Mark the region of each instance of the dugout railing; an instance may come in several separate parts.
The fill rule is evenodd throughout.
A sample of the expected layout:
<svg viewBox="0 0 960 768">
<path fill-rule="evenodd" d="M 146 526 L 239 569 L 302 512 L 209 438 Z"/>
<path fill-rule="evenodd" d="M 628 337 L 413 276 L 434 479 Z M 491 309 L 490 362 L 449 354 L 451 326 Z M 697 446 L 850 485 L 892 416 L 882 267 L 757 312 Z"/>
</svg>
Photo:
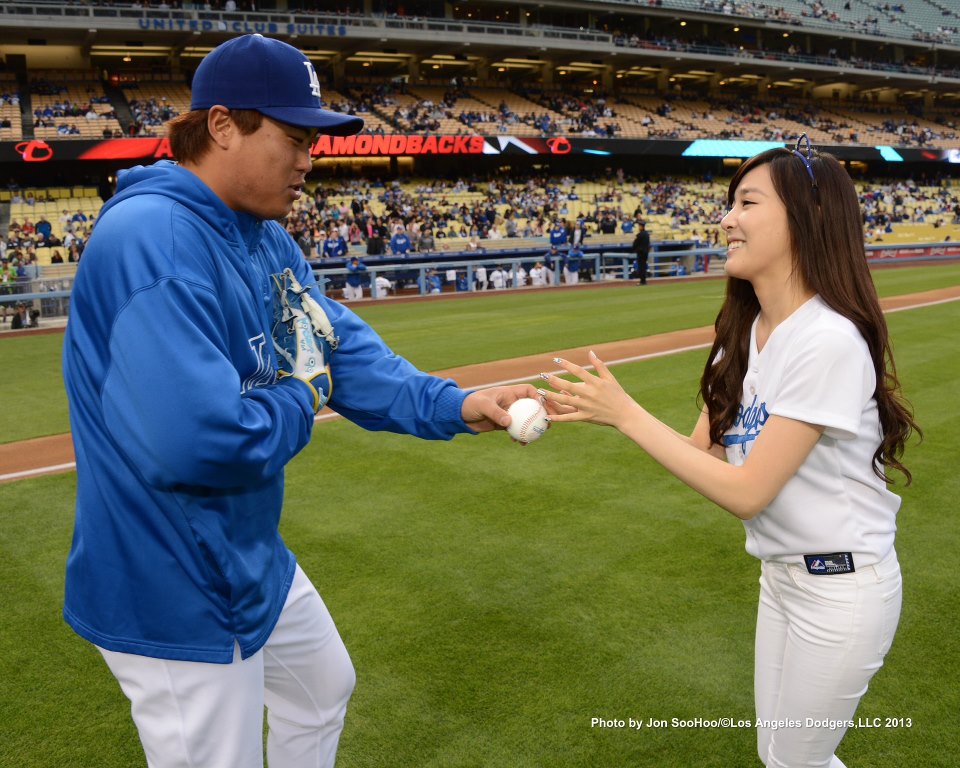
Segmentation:
<svg viewBox="0 0 960 768">
<path fill-rule="evenodd" d="M 488 283 L 495 267 L 517 276 L 521 266 L 528 274 L 523 286 L 515 281 L 506 281 L 504 291 L 530 287 L 529 268 L 538 261 L 542 261 L 543 249 L 518 251 L 505 250 L 476 254 L 443 254 L 444 258 L 429 258 L 441 254 L 417 254 L 406 260 L 370 260 L 363 280 L 364 298 L 383 298 L 390 295 L 428 295 L 435 292 L 427 276 L 440 275 L 440 292 L 476 292 L 477 267 L 486 267 Z M 68 314 L 74 278 L 60 264 L 57 269 L 46 267 L 31 267 L 27 275 L 0 288 L 0 309 L 6 307 L 6 323 L 0 323 L 0 331 L 9 330 L 18 304 L 23 303 L 36 320 L 36 327 L 64 325 Z M 647 273 L 652 280 L 669 277 L 722 275 L 725 252 L 723 248 L 686 248 L 682 250 L 653 250 Z M 866 245 L 868 261 L 871 266 L 960 260 L 960 242 L 945 241 L 937 243 Z M 605 248 L 584 257 L 579 275 L 581 283 L 635 283 L 634 255 L 628 251 Z M 313 270 L 324 294 L 340 300 L 348 272 L 345 265 L 320 262 Z M 553 271 L 553 280 L 545 288 L 565 285 L 559 263 Z M 388 291 L 378 290 L 376 279 L 380 275 L 392 284 Z M 693 263 L 693 271 L 677 267 Z"/>
<path fill-rule="evenodd" d="M 432 293 L 469 292 L 479 290 L 497 290 L 492 283 L 492 274 L 499 269 L 510 276 L 500 288 L 509 289 L 532 287 L 530 272 L 536 263 L 543 263 L 548 248 L 541 247 L 534 249 L 514 249 L 500 248 L 490 251 L 462 253 L 415 253 L 405 258 L 385 256 L 362 258 L 366 270 L 360 273 L 365 296 L 380 298 L 390 295 L 427 295 Z M 721 270 L 725 250 L 716 248 L 677 247 L 675 243 L 657 243 L 651 252 L 648 264 L 648 276 L 652 278 L 712 273 Z M 578 271 L 579 283 L 637 280 L 636 258 L 627 243 L 585 251 Z M 350 271 L 346 267 L 346 259 L 313 262 L 314 272 L 325 295 L 340 298 Z M 559 251 L 550 278 L 541 287 L 565 286 L 562 261 L 565 248 Z M 488 287 L 484 289 L 478 287 L 477 270 L 482 267 L 486 270 Z M 383 277 L 390 285 L 386 291 L 378 286 L 377 277 Z M 433 280 L 439 275 L 439 287 Z"/>
<path fill-rule="evenodd" d="M 41 268 L 36 268 L 39 274 L 34 277 L 22 278 L 0 290 L 0 310 L 4 319 L 0 325 L 1 330 L 11 329 L 12 316 L 17 313 L 20 304 L 25 305 L 31 322 L 30 327 L 40 327 L 45 321 L 56 321 L 61 324 L 68 315 L 73 283 L 73 277 L 65 277 L 43 278 Z"/>
</svg>

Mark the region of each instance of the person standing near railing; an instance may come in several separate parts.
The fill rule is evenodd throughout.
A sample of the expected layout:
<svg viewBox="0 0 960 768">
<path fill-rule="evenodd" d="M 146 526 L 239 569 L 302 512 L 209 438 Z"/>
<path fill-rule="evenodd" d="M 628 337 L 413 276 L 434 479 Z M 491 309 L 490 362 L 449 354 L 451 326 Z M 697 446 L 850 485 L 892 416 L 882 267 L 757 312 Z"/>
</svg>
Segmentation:
<svg viewBox="0 0 960 768">
<path fill-rule="evenodd" d="M 579 283 L 579 273 L 583 256 L 583 252 L 582 247 L 578 244 L 573 244 L 563 256 L 563 274 L 564 282 L 569 285 L 575 285 Z"/>
<path fill-rule="evenodd" d="M 487 290 L 488 286 L 488 278 L 486 265 L 479 263 L 474 271 L 476 290 L 481 291 Z"/>
<path fill-rule="evenodd" d="M 637 260 L 637 275 L 639 279 L 639 285 L 647 285 L 648 261 L 650 249 L 650 235 L 646 228 L 645 223 L 641 221 L 637 223 L 637 232 L 632 245 L 632 249 L 636 256 Z"/>
<path fill-rule="evenodd" d="M 15 279 L 15 268 L 3 261 L 0 265 L 0 296 L 5 296 L 12 295 L 14 291 L 13 287 L 13 283 Z M 10 304 L 5 301 L 0 301 L 0 312 L 2 312 L 2 321 L 5 325 L 7 321 Z"/>
<path fill-rule="evenodd" d="M 344 292 L 344 296 L 346 300 L 358 300 L 363 298 L 363 279 L 368 267 L 356 256 L 353 256 L 347 265 L 348 272 Z"/>
<path fill-rule="evenodd" d="M 544 273 L 544 280 L 546 285 L 552 285 L 556 282 L 557 278 L 556 270 L 562 258 L 557 245 L 551 243 L 549 250 L 543 255 Z"/>
</svg>

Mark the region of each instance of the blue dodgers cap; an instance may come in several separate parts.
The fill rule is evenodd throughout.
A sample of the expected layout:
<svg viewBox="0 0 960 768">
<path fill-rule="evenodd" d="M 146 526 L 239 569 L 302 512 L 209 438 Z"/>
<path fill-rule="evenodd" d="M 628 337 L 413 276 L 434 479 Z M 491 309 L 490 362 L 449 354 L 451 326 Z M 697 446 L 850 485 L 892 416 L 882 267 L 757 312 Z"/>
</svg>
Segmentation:
<svg viewBox="0 0 960 768">
<path fill-rule="evenodd" d="M 231 109 L 249 109 L 258 111 L 271 118 L 295 126 L 319 129 L 322 134 L 343 136 L 356 134 L 364 127 L 362 118 L 322 109 L 320 83 L 312 63 L 301 51 L 282 41 L 257 34 L 251 34 L 234 38 L 216 47 L 202 60 L 193 77 L 191 110 L 207 109 L 218 104 Z"/>
</svg>

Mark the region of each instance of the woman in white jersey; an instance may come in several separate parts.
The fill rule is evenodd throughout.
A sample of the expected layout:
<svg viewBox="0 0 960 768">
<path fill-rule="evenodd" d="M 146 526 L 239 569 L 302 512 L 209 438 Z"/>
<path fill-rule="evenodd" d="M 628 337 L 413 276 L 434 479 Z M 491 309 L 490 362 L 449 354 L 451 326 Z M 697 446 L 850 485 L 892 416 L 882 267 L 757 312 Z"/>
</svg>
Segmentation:
<svg viewBox="0 0 960 768">
<path fill-rule="evenodd" d="M 744 521 L 747 551 L 762 561 L 755 649 L 755 696 L 759 756 L 767 768 L 843 767 L 835 752 L 870 680 L 883 663 L 899 619 L 902 583 L 894 546 L 895 518 L 901 499 L 886 488 L 890 469 L 912 478 L 899 459 L 916 424 L 900 393 L 885 322 L 867 266 L 858 198 L 847 172 L 832 156 L 815 153 L 804 135 L 794 149 L 772 149 L 745 162 L 732 179 L 721 227 L 727 238 L 727 296 L 716 321 L 716 337 L 701 380 L 703 411 L 690 437 L 682 436 L 649 414 L 624 391 L 604 364 L 591 352 L 596 375 L 568 361 L 558 361 L 577 381 L 542 375 L 557 392 L 542 391 L 561 411 L 552 422 L 584 421 L 614 426 L 683 482 Z"/>
</svg>

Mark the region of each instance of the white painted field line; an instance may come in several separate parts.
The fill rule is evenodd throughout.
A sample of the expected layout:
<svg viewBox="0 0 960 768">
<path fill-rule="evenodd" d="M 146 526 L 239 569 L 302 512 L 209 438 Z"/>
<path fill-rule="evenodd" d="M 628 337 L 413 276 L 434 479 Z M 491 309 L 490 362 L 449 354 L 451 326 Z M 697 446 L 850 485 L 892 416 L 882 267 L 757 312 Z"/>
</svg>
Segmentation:
<svg viewBox="0 0 960 768">
<path fill-rule="evenodd" d="M 0 483 L 13 480 L 22 479 L 43 474 L 61 472 L 77 468 L 75 462 L 69 462 L 61 464 L 54 465 L 4 474 L 0 475 Z"/>
<path fill-rule="evenodd" d="M 885 314 L 897 312 L 905 310 L 910 310 L 929 307 L 958 301 L 959 299 L 954 297 L 933 301 L 894 308 L 885 310 Z"/>
<path fill-rule="evenodd" d="M 710 343 L 701 344 L 675 348 L 628 357 L 602 361 L 608 366 L 616 365 L 646 360 L 711 347 Z M 469 388 L 476 389 L 498 386 L 503 386 L 526 382 L 537 376 L 534 375 L 487 383 L 482 383 Z M 542 371 L 550 374 L 561 375 L 567 372 L 561 369 Z M 591 370 L 594 366 L 588 365 L 582 365 L 584 369 Z"/>
</svg>

